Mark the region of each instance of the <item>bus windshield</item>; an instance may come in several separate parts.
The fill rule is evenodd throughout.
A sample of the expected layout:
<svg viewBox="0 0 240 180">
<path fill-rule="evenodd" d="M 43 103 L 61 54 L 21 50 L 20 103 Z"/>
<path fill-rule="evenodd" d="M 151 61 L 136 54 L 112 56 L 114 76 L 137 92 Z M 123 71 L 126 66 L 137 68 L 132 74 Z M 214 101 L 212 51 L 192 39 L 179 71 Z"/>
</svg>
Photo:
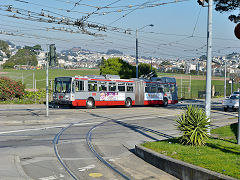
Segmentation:
<svg viewBox="0 0 240 180">
<path fill-rule="evenodd" d="M 59 79 L 61 78 L 57 79 L 56 77 L 55 82 L 55 92 L 58 93 L 70 93 L 71 91 L 71 79 L 61 79 L 63 78 Z"/>
</svg>

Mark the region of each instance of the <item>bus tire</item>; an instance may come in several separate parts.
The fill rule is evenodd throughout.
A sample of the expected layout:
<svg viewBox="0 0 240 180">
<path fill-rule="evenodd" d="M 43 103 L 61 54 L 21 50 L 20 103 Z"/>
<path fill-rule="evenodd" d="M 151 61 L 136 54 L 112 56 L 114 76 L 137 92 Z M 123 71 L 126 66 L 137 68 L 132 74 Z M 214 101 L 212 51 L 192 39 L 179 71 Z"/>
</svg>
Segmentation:
<svg viewBox="0 0 240 180">
<path fill-rule="evenodd" d="M 95 108 L 95 103 L 93 98 L 88 98 L 86 102 L 86 107 L 87 109 L 91 109 Z"/>
<path fill-rule="evenodd" d="M 224 107 L 224 111 L 227 112 L 228 111 L 228 107 Z"/>
<path fill-rule="evenodd" d="M 132 102 L 131 98 L 127 98 L 125 101 L 125 107 L 128 108 L 132 107 Z"/>
<path fill-rule="evenodd" d="M 163 100 L 163 105 L 161 106 L 166 107 L 168 106 L 168 98 L 164 97 Z"/>
</svg>

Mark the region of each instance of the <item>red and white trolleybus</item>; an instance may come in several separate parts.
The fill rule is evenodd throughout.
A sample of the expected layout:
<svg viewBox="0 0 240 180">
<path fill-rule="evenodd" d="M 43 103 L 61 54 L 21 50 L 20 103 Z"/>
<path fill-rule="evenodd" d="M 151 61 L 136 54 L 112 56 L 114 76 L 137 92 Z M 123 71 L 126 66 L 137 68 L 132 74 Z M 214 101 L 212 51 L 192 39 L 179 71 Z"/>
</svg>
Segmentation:
<svg viewBox="0 0 240 180">
<path fill-rule="evenodd" d="M 105 106 L 122 105 L 126 107 L 130 107 L 133 105 L 161 105 L 166 106 L 169 104 L 174 104 L 178 102 L 177 95 L 177 89 L 176 82 L 175 78 L 164 77 L 160 77 L 148 79 L 136 79 L 138 78 L 130 79 L 122 79 L 117 75 L 92 75 L 88 76 L 62 77 L 55 77 L 55 84 L 53 96 L 53 103 L 59 105 L 82 106 L 89 108 L 93 108 L 97 106 Z"/>
</svg>

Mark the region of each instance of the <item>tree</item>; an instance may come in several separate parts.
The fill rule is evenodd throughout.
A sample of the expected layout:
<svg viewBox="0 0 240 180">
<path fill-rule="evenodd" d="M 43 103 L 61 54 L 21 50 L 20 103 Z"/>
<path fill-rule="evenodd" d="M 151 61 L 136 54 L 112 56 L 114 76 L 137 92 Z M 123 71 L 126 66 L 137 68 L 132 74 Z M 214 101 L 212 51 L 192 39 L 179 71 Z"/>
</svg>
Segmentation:
<svg viewBox="0 0 240 180">
<path fill-rule="evenodd" d="M 205 55 L 203 55 L 198 58 L 201 60 L 207 60 L 207 56 Z"/>
<path fill-rule="evenodd" d="M 151 73 L 151 65 L 149 64 L 144 63 L 140 63 L 139 66 L 139 76 L 149 75 L 147 74 Z M 157 72 L 155 68 L 152 68 L 153 76 L 153 77 L 157 77 Z"/>
<path fill-rule="evenodd" d="M 219 13 L 230 12 L 237 11 L 237 9 L 239 13 L 240 8 L 240 1 L 238 0 L 214 0 L 214 1 L 216 4 L 215 10 L 221 12 Z M 232 14 L 228 17 L 230 21 L 233 21 L 235 23 L 239 23 L 240 21 L 240 14 L 238 13 L 237 15 Z"/>
<path fill-rule="evenodd" d="M 122 78 L 131 78 L 133 75 L 134 70 L 133 66 L 132 66 L 128 63 L 119 58 L 110 58 L 107 60 L 104 59 L 102 65 L 100 67 L 100 74 L 103 75 L 110 74 L 114 75 L 118 75 Z"/>
<path fill-rule="evenodd" d="M 8 61 L 5 61 L 7 62 L 3 64 L 3 68 L 13 68 L 15 64 L 16 65 L 25 65 L 36 66 L 38 63 L 37 59 L 35 54 L 33 53 L 28 49 L 19 49 L 15 55 L 11 57 L 10 57 Z"/>
<path fill-rule="evenodd" d="M 7 57 L 9 58 L 11 55 L 11 53 L 9 49 L 8 43 L 2 40 L 0 40 L 0 50 L 1 50 L 6 53 Z"/>
<path fill-rule="evenodd" d="M 41 45 L 37 45 L 39 44 L 36 45 L 32 47 L 30 46 L 26 46 L 22 49 L 26 49 L 33 53 L 37 55 L 40 50 L 42 50 Z"/>
<path fill-rule="evenodd" d="M 136 76 L 136 67 L 131 65 L 127 62 L 119 58 L 110 58 L 107 60 L 103 59 L 103 63 L 100 67 L 100 74 L 103 75 L 110 74 L 114 75 L 118 75 L 122 78 L 128 79 L 131 78 L 135 78 Z M 143 63 L 140 63 L 139 66 L 139 76 L 144 75 L 148 75 L 151 71 L 151 65 Z M 157 77 L 157 73 L 155 68 L 152 68 L 153 73 L 153 77 Z"/>
</svg>

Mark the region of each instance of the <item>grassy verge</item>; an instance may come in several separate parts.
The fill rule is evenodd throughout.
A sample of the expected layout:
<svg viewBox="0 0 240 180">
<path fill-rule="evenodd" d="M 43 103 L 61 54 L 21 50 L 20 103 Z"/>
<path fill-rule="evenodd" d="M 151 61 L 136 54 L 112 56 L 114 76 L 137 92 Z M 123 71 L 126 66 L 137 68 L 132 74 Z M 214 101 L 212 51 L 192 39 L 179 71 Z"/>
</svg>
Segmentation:
<svg viewBox="0 0 240 180">
<path fill-rule="evenodd" d="M 233 124 L 226 126 L 221 127 L 214 129 L 211 130 L 211 135 L 217 138 L 219 138 L 227 140 L 234 143 L 237 143 L 237 129 L 238 125 L 237 123 L 233 123 Z"/>
<path fill-rule="evenodd" d="M 143 144 L 144 147 L 151 149 L 155 151 L 173 158 L 187 162 L 207 169 L 221 173 L 227 175 L 240 179 L 240 146 L 234 143 L 236 140 L 235 133 L 231 131 L 235 127 L 234 123 L 233 125 L 227 126 L 217 129 L 213 130 L 213 133 L 219 137 L 223 138 L 227 138 L 227 140 L 213 138 L 209 138 L 205 146 L 196 147 L 183 145 L 180 144 L 177 138 L 173 139 L 163 140 L 165 141 L 152 142 L 148 142 Z"/>
<path fill-rule="evenodd" d="M 8 70 L 3 70 L 1 71 L 7 74 L 0 74 L 0 76 L 6 76 L 14 80 L 21 81 L 23 80 L 26 88 L 29 89 L 33 88 L 33 76 L 35 80 L 36 78 L 37 89 L 44 89 L 46 86 L 46 72 L 44 69 L 38 70 L 22 70 L 6 69 Z M 56 77 L 61 76 L 73 76 L 77 75 L 81 76 L 86 75 L 99 75 L 100 72 L 99 69 L 76 69 L 72 70 L 58 69 L 49 69 L 49 79 L 52 80 Z M 49 86 L 50 86 L 51 89 L 51 83 Z"/>
</svg>

